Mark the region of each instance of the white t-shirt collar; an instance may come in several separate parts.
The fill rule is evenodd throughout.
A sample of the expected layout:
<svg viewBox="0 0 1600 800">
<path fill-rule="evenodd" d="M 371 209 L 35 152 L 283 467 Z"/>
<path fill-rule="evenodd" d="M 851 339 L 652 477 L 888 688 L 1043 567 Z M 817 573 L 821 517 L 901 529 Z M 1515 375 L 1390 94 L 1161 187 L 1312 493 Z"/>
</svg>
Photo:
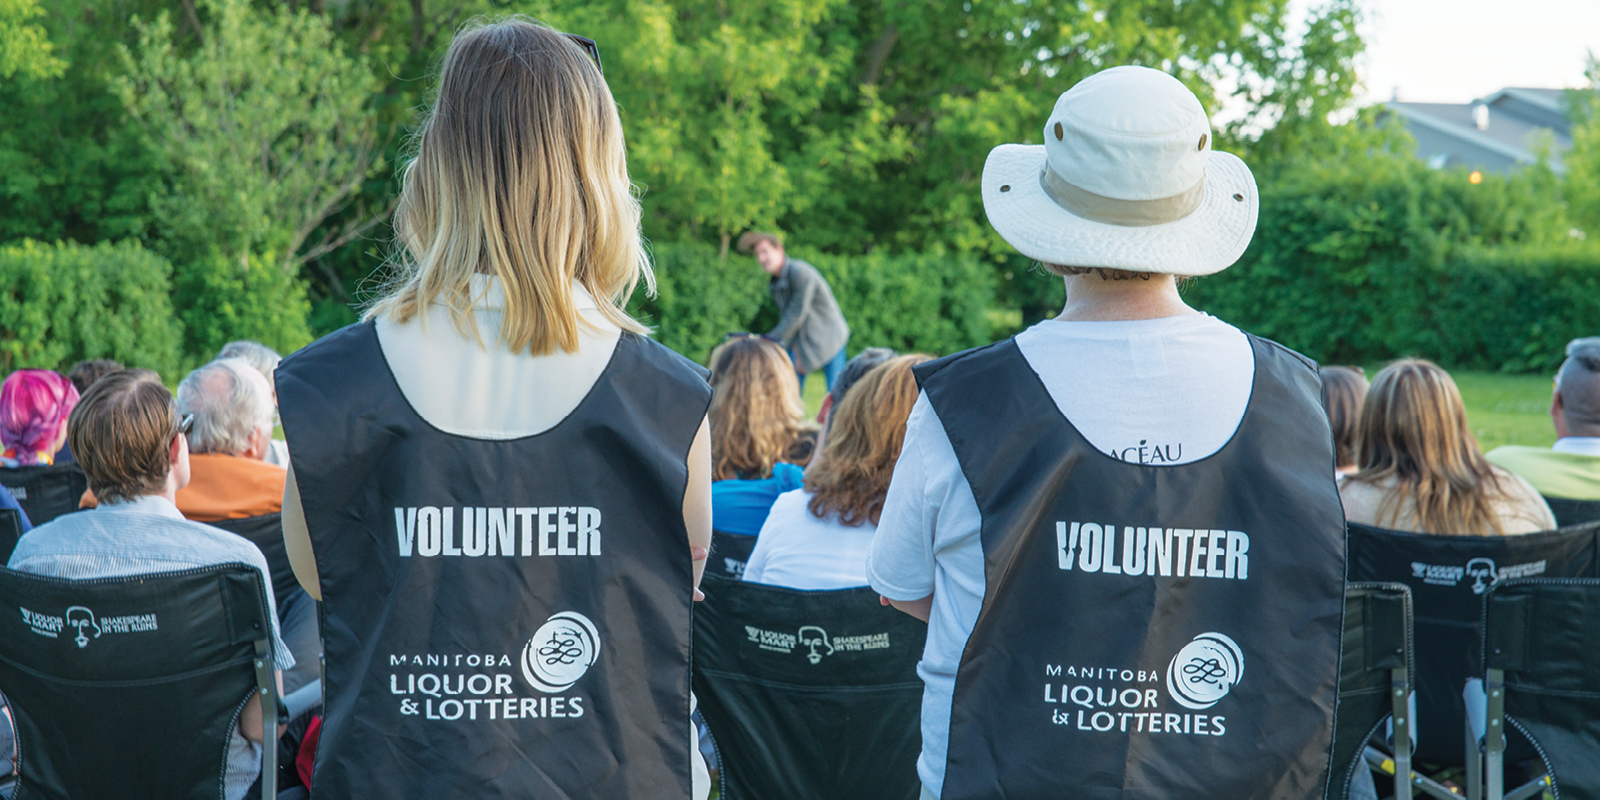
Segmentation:
<svg viewBox="0 0 1600 800">
<path fill-rule="evenodd" d="M 1600 457 L 1600 437 L 1562 437 L 1550 448 L 1556 452 L 1595 457 Z"/>
</svg>

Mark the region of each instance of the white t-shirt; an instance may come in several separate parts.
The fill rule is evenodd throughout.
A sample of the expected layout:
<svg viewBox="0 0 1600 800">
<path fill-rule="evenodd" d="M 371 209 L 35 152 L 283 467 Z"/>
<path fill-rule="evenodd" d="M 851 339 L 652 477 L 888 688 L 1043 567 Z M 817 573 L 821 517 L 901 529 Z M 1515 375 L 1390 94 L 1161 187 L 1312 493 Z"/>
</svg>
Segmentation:
<svg viewBox="0 0 1600 800">
<path fill-rule="evenodd" d="M 813 494 L 802 488 L 781 494 L 774 503 L 760 533 L 742 577 L 746 581 L 806 590 L 832 590 L 867 586 L 866 558 L 877 527 L 868 521 L 857 527 L 840 524 L 837 513 L 824 518 L 815 517 L 808 508 Z"/>
<path fill-rule="evenodd" d="M 1237 429 L 1250 398 L 1255 358 L 1244 333 L 1210 316 L 1198 314 L 1139 321 L 1089 322 L 1044 321 L 1016 335 L 1018 347 L 1059 408 L 1091 445 L 1120 459 L 1143 463 L 1181 464 L 1198 460 L 1219 451 Z M 933 596 L 927 643 L 918 671 L 925 683 L 922 711 L 922 753 L 918 763 L 919 777 L 936 798 L 943 788 L 952 694 L 961 656 L 977 618 L 986 585 L 979 509 L 942 425 L 924 393 L 918 399 L 908 420 L 906 437 L 866 565 L 870 585 L 888 599 L 906 601 Z"/>
</svg>

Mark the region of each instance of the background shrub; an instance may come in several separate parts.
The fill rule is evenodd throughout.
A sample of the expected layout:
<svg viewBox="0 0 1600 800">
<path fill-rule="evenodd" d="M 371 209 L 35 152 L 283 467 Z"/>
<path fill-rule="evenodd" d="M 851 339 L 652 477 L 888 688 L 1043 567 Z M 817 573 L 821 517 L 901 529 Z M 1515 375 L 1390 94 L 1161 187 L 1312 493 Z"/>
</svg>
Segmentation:
<svg viewBox="0 0 1600 800">
<path fill-rule="evenodd" d="M 898 350 L 946 354 L 989 342 L 994 290 L 994 270 L 973 255 L 895 254 L 876 253 L 860 256 L 826 255 L 800 249 L 791 254 L 813 264 L 827 278 L 851 328 L 849 355 L 870 346 L 888 346 Z M 656 328 L 655 337 L 667 346 L 703 364 L 728 331 L 766 332 L 778 317 L 767 290 L 768 279 L 751 257 L 735 255 L 720 259 L 717 246 L 692 244 L 658 245 L 654 248 L 659 295 L 652 299 L 637 290 L 629 310 Z"/>
<path fill-rule="evenodd" d="M 179 366 L 179 344 L 181 333 L 170 302 L 171 264 L 131 241 L 86 246 L 72 243 L 43 244 L 29 239 L 0 247 L 0 332 L 0 369 L 41 368 L 64 370 L 80 359 L 111 358 L 128 365 L 155 369 L 171 380 Z"/>
</svg>

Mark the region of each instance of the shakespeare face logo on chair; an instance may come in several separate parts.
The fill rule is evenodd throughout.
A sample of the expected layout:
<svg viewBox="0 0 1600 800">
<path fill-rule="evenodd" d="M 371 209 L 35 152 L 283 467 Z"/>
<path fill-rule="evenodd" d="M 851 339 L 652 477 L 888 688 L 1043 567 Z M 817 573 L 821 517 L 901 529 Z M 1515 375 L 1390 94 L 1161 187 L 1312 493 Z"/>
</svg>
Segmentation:
<svg viewBox="0 0 1600 800">
<path fill-rule="evenodd" d="M 536 689 L 548 693 L 559 693 L 568 689 L 582 677 L 598 658 L 601 642 L 596 626 L 585 616 L 577 612 L 567 611 L 552 615 L 526 644 L 521 657 L 521 668 L 526 681 Z"/>
<path fill-rule="evenodd" d="M 1495 563 L 1492 559 L 1480 557 L 1468 561 L 1465 568 L 1465 573 L 1474 579 L 1472 590 L 1474 594 L 1481 594 L 1496 582 L 1497 571 Z"/>
<path fill-rule="evenodd" d="M 1239 646 L 1230 638 L 1220 633 L 1208 632 L 1197 636 L 1177 653 L 1170 662 L 1167 672 L 1167 685 L 1169 693 L 1178 704 L 1193 710 L 1207 710 L 1228 693 L 1242 676 L 1244 659 Z"/>
<path fill-rule="evenodd" d="M 798 633 L 800 644 L 810 647 L 807 660 L 813 665 L 818 664 L 824 656 L 831 655 L 834 651 L 834 647 L 829 641 L 827 632 L 821 627 L 808 625 L 800 628 Z M 818 647 L 825 648 L 825 652 L 818 652 Z"/>
<path fill-rule="evenodd" d="M 68 608 L 65 614 L 66 624 L 76 629 L 77 633 L 74 640 L 79 648 L 85 648 L 91 639 L 86 632 L 92 629 L 94 638 L 98 638 L 101 634 L 100 628 L 96 623 L 93 611 L 83 606 L 73 606 Z"/>
</svg>

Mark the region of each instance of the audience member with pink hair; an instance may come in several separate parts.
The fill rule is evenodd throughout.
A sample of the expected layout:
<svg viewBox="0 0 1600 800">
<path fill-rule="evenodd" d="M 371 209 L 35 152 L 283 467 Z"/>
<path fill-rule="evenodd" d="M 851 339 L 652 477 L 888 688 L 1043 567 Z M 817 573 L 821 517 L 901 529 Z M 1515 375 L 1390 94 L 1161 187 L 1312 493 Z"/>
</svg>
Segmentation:
<svg viewBox="0 0 1600 800">
<path fill-rule="evenodd" d="M 5 448 L 0 455 L 0 465 L 7 468 L 52 463 L 65 442 L 68 417 L 79 400 L 79 392 L 68 378 L 52 370 L 24 369 L 11 373 L 0 387 L 0 447 Z"/>
</svg>

